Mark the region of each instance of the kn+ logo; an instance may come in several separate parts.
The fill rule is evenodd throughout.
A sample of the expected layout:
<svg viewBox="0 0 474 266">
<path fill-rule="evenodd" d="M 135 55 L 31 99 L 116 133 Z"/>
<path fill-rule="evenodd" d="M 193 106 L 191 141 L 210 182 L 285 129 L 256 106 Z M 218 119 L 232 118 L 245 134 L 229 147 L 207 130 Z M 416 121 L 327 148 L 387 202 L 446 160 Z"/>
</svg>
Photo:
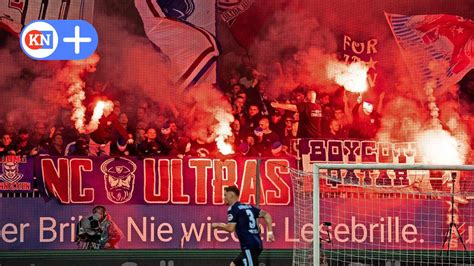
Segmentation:
<svg viewBox="0 0 474 266">
<path fill-rule="evenodd" d="M 30 58 L 38 60 L 77 60 L 84 59 L 93 54 L 97 47 L 98 41 L 97 33 L 92 25 L 85 21 L 81 20 L 43 20 L 41 21 L 34 21 L 24 27 L 20 35 L 20 45 L 23 50 Z"/>
</svg>

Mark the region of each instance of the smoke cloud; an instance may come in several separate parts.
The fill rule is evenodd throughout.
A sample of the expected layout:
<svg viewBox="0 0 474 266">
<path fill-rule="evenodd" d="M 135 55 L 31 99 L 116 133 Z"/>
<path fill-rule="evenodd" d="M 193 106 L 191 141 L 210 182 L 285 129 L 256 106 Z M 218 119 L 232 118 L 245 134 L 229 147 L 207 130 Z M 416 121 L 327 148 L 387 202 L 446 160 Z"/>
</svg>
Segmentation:
<svg viewBox="0 0 474 266">
<path fill-rule="evenodd" d="M 66 89 L 62 82 L 63 78 L 60 74 L 62 68 L 64 68 L 64 62 L 55 62 L 35 61 L 27 57 L 20 49 L 17 40 L 13 37 L 5 36 L 6 40 L 4 46 L 0 48 L 0 62 L 2 62 L 2 71 L 0 75 L 0 86 L 2 103 L 0 106 L 0 112 L 3 116 L 4 122 L 14 123 L 16 127 L 27 127 L 38 121 L 44 121 L 50 124 L 55 124 L 55 118 L 63 108 L 67 107 Z"/>
</svg>

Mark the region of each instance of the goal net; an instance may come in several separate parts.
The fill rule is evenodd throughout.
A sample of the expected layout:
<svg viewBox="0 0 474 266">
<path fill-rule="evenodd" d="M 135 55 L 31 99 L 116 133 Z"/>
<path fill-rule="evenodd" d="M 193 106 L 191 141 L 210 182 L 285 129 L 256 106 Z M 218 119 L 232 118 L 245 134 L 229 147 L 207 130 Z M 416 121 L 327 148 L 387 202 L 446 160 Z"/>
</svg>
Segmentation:
<svg viewBox="0 0 474 266">
<path fill-rule="evenodd" d="M 328 164 L 326 165 L 314 165 L 313 173 L 291 169 L 294 197 L 294 237 L 300 241 L 294 243 L 293 265 L 474 265 L 474 244 L 474 165 L 449 165 L 445 166 L 386 164 Z M 313 224 L 319 224 L 319 233 L 313 238 Z"/>
</svg>

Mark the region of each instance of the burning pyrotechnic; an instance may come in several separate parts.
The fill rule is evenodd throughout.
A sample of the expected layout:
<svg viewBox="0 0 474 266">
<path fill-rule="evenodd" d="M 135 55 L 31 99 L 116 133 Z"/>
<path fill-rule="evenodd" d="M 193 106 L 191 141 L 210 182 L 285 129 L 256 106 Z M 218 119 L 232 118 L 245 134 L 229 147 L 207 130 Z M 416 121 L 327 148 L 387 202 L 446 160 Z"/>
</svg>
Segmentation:
<svg viewBox="0 0 474 266">
<path fill-rule="evenodd" d="M 90 57 L 86 59 L 77 61 L 69 61 L 64 71 L 63 69 L 65 82 L 69 82 L 70 84 L 68 88 L 68 101 L 73 107 L 71 120 L 75 123 L 75 127 L 80 133 L 84 133 L 86 129 L 85 122 L 85 115 L 86 109 L 82 102 L 85 98 L 85 93 L 83 90 L 85 86 L 85 82 L 82 80 L 84 72 L 93 72 L 97 69 L 95 67 L 100 59 L 98 55 L 96 53 Z"/>
<path fill-rule="evenodd" d="M 221 108 L 217 108 L 215 112 L 215 119 L 219 122 L 215 127 L 214 132 L 217 136 L 215 139 L 218 148 L 220 152 L 224 155 L 228 155 L 234 153 L 232 145 L 226 142 L 228 137 L 232 136 L 232 130 L 230 126 L 234 119 L 232 115 Z"/>
<path fill-rule="evenodd" d="M 91 121 L 98 122 L 101 117 L 102 117 L 104 111 L 105 105 L 106 107 L 106 102 L 102 101 L 98 101 L 94 109 L 93 114 L 91 120 Z"/>
<path fill-rule="evenodd" d="M 90 121 L 88 125 L 84 127 L 84 131 L 88 133 L 95 131 L 98 127 L 100 118 L 103 116 L 104 112 L 105 109 L 113 110 L 113 104 L 110 100 L 104 101 L 99 100 L 96 104 L 96 105 L 94 109 L 93 114 Z"/>
<path fill-rule="evenodd" d="M 450 135 L 447 131 L 439 129 L 431 129 L 433 130 L 428 130 L 421 133 L 417 136 L 417 142 L 425 162 L 431 164 L 435 164 L 456 165 L 464 163 L 466 151 L 464 145 L 458 140 L 454 137 Z"/>
<path fill-rule="evenodd" d="M 348 65 L 337 61 L 329 61 L 326 68 L 327 77 L 333 80 L 338 84 L 344 87 L 348 91 L 357 93 L 361 93 L 367 91 L 369 86 L 367 79 L 368 66 L 362 62 L 356 62 Z"/>
</svg>

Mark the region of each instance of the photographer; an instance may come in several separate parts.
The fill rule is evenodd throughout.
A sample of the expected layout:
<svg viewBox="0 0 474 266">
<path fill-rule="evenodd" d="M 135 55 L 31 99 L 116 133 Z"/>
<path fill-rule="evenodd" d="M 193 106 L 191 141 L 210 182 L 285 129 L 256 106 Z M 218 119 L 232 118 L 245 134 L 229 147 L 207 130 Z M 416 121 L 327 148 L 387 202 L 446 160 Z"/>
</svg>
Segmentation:
<svg viewBox="0 0 474 266">
<path fill-rule="evenodd" d="M 80 249 L 113 249 L 117 248 L 117 243 L 119 242 L 123 235 L 122 231 L 118 227 L 112 220 L 105 207 L 98 205 L 93 208 L 91 216 L 81 219 L 77 227 L 77 242 Z"/>
</svg>

